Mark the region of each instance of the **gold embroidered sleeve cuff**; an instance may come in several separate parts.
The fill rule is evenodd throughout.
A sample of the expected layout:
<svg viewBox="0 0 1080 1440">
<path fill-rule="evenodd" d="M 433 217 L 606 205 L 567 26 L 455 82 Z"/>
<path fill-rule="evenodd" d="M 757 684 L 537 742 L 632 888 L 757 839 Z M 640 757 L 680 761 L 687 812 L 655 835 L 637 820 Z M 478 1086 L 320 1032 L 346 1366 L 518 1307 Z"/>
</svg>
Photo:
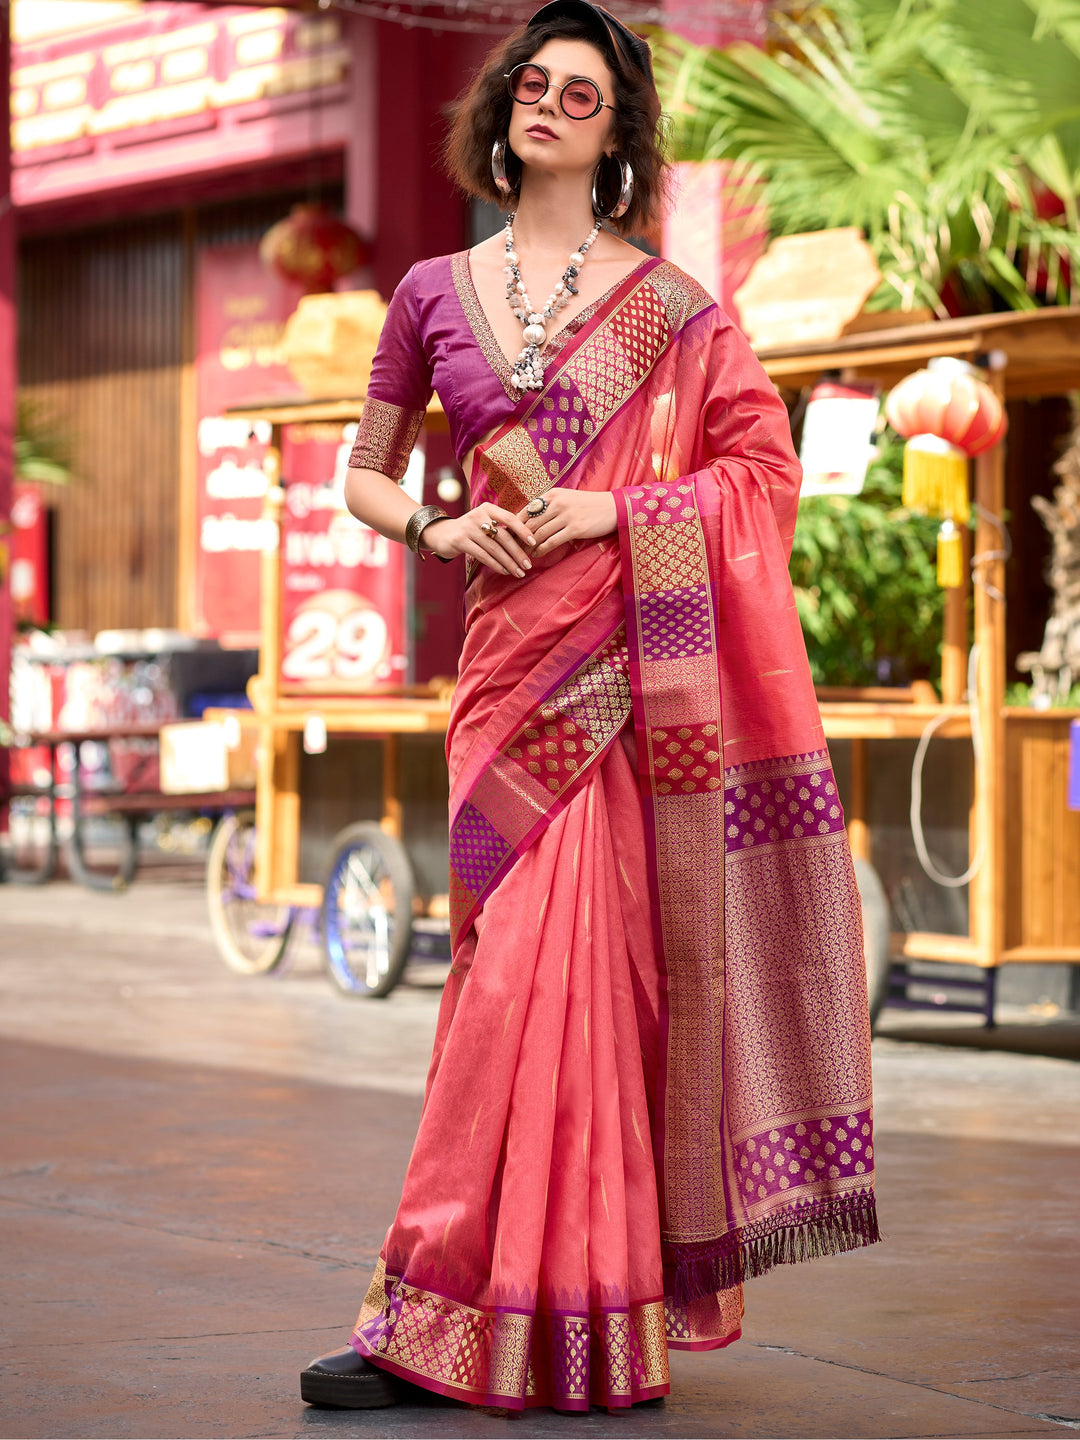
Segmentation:
<svg viewBox="0 0 1080 1440">
<path fill-rule="evenodd" d="M 412 450 L 424 418 L 424 411 L 408 409 L 370 397 L 364 403 L 353 449 L 350 456 L 350 467 L 371 469 L 398 481 L 404 476 Z"/>
</svg>

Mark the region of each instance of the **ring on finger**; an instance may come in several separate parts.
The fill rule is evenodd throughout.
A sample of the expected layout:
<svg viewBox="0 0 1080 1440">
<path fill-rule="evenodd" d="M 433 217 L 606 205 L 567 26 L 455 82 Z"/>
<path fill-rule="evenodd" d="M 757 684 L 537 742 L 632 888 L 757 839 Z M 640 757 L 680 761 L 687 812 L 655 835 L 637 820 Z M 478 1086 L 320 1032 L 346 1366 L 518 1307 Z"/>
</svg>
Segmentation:
<svg viewBox="0 0 1080 1440">
<path fill-rule="evenodd" d="M 532 517 L 537 517 L 545 513 L 548 506 L 548 502 L 546 496 L 539 496 L 531 499 L 526 508 L 526 513 Z"/>
<path fill-rule="evenodd" d="M 480 528 L 481 532 L 490 539 L 494 539 L 499 529 L 499 522 L 493 518 L 488 518 L 485 522 L 481 523 Z"/>
</svg>

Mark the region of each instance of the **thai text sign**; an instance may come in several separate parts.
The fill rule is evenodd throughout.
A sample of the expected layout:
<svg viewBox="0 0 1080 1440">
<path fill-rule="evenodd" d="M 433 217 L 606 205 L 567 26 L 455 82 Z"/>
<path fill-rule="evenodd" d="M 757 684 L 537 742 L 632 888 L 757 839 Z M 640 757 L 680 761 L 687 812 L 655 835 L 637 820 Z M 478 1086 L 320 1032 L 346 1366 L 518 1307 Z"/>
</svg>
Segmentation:
<svg viewBox="0 0 1080 1440">
<path fill-rule="evenodd" d="M 356 521 L 345 509 L 342 492 L 355 425 L 288 426 L 283 449 L 283 471 L 287 480 L 282 538 L 282 683 L 321 693 L 368 690 L 403 684 L 407 674 L 404 549 Z"/>
<path fill-rule="evenodd" d="M 224 412 L 229 406 L 296 395 L 298 387 L 279 357 L 278 348 L 285 322 L 300 297 L 300 288 L 267 271 L 260 261 L 255 244 L 206 248 L 198 253 L 196 276 L 197 531 L 193 625 L 196 633 L 236 645 L 258 644 L 260 556 L 264 546 L 276 543 L 261 519 L 267 484 L 263 463 L 271 436 L 269 424 L 229 418 Z"/>
</svg>

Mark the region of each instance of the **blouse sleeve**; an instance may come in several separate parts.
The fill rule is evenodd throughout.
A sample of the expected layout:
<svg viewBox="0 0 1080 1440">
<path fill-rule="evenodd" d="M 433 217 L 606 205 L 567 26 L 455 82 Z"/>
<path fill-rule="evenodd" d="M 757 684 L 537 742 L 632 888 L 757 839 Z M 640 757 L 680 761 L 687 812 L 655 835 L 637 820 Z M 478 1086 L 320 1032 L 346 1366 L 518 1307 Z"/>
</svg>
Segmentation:
<svg viewBox="0 0 1080 1440">
<path fill-rule="evenodd" d="M 420 334 L 413 276 L 411 269 L 394 291 L 380 335 L 367 392 L 350 460 L 350 467 L 371 469 L 399 481 L 404 475 L 432 393 L 432 369 L 426 357 Z"/>
</svg>

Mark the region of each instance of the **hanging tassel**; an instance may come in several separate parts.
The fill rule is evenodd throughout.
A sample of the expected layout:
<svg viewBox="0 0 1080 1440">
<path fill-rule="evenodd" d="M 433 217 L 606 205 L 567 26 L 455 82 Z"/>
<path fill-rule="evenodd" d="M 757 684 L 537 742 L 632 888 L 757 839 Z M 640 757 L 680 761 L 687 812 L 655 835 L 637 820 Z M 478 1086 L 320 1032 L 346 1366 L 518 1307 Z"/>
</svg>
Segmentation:
<svg viewBox="0 0 1080 1440">
<path fill-rule="evenodd" d="M 963 581 L 963 541 L 961 532 L 951 519 L 946 519 L 940 528 L 937 540 L 937 583 L 943 588 L 959 588 Z"/>
<path fill-rule="evenodd" d="M 932 516 L 945 516 L 965 524 L 969 517 L 968 486 L 968 459 L 963 451 L 949 442 L 935 435 L 923 434 L 912 437 L 907 443 L 904 454 L 902 499 L 905 506 Z"/>
</svg>

